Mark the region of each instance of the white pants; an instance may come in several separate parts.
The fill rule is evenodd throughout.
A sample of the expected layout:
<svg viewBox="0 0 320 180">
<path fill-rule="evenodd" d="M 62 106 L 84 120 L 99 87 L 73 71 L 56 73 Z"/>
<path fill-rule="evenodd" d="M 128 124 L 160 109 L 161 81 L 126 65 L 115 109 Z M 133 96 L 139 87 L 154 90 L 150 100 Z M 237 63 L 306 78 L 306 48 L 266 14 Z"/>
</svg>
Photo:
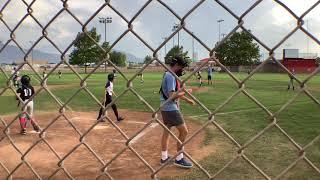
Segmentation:
<svg viewBox="0 0 320 180">
<path fill-rule="evenodd" d="M 25 111 L 31 116 L 33 116 L 33 101 L 32 101 L 28 102 L 28 103 L 22 110 L 24 113 Z M 25 100 L 24 103 L 25 103 L 29 100 Z"/>
</svg>

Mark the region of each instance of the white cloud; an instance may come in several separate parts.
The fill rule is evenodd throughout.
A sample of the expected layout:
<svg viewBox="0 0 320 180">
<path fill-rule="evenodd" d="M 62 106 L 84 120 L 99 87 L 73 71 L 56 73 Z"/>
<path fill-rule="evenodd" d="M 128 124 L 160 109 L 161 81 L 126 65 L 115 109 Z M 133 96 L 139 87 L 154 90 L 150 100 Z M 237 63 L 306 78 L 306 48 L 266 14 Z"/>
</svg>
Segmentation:
<svg viewBox="0 0 320 180">
<path fill-rule="evenodd" d="M 245 26 L 257 33 L 257 36 L 263 36 L 262 41 L 274 45 L 282 37 L 296 26 L 296 20 L 282 7 L 273 1 L 263 1 L 256 9 L 245 18 Z M 225 20 L 221 29 L 223 33 L 226 33 L 235 26 L 235 19 L 226 15 L 226 11 L 219 7 L 215 2 L 207 1 L 186 20 L 188 28 L 198 34 L 199 38 L 210 46 L 214 44 L 217 38 L 218 31 L 216 19 L 222 16 Z M 156 1 L 153 1 L 139 17 L 133 22 L 134 30 L 155 48 L 162 41 L 162 37 L 168 36 L 171 32 L 173 22 L 177 21 L 172 14 Z M 58 44 L 64 45 L 67 40 L 68 42 L 74 38 L 74 34 L 82 30 L 81 28 L 70 15 L 63 13 L 53 24 L 48 30 L 50 34 Z M 107 6 L 88 25 L 90 28 L 95 26 L 100 34 L 104 33 L 103 25 L 98 22 L 97 17 L 101 17 L 112 16 L 113 20 L 112 24 L 108 24 L 107 37 L 107 41 L 115 41 L 127 28 L 127 23 Z M 63 8 L 61 0 L 37 0 L 32 7 L 34 10 L 33 15 L 39 20 L 42 25 L 46 25 L 51 18 L 60 10 Z M 68 3 L 70 11 L 76 15 L 83 23 L 106 1 L 102 0 L 69 0 Z M 27 12 L 27 7 L 19 0 L 12 0 L 3 13 L 3 19 L 13 28 L 18 22 Z M 112 5 L 129 20 L 148 0 L 127 1 L 129 0 L 118 0 L 116 1 L 110 1 Z M 138 56 L 145 57 L 144 50 L 139 51 L 138 49 L 147 49 L 135 38 L 124 38 L 121 42 L 122 50 L 134 53 Z M 316 0 L 283 0 L 282 2 L 290 8 L 299 16 L 317 1 Z M 320 26 L 319 13 L 320 5 L 304 18 L 309 20 L 310 30 L 317 38 L 320 38 Z M 224 3 L 237 14 L 243 13 L 255 1 L 251 0 L 236 0 L 223 0 Z M 197 1 L 191 1 L 163 0 L 180 15 L 184 15 Z M 284 44 L 293 44 L 299 48 L 306 49 L 306 36 L 302 33 L 295 35 L 294 40 L 289 40 Z M 191 36 L 181 33 L 181 42 L 191 53 Z M 29 33 L 33 30 L 22 30 L 19 31 L 20 37 L 24 37 L 23 41 L 27 42 L 33 37 Z M 195 43 L 197 52 L 200 58 L 207 56 L 208 53 L 197 43 Z M 38 25 L 29 17 L 24 23 L 28 25 L 22 28 L 33 28 Z M 310 50 L 319 51 L 319 46 L 310 40 Z M 0 40 L 6 40 L 9 36 L 5 33 L 0 33 Z M 0 23 L 0 32 L 7 32 L 4 25 Z M 171 39 L 167 47 L 167 52 L 173 43 Z M 48 49 L 43 44 L 43 51 Z M 4 5 L 1 1 L 0 8 Z M 33 0 L 27 0 L 28 4 Z"/>
</svg>

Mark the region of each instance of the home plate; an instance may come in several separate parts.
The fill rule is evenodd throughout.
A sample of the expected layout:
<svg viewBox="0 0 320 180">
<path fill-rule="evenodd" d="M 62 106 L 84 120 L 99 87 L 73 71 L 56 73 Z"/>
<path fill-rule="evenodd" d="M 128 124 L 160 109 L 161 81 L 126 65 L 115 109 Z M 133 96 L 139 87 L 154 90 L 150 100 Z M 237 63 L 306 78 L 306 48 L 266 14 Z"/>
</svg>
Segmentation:
<svg viewBox="0 0 320 180">
<path fill-rule="evenodd" d="M 27 132 L 29 133 L 34 134 L 40 134 L 40 132 L 37 132 L 33 130 L 31 131 Z"/>
<path fill-rule="evenodd" d="M 105 129 L 111 128 L 107 125 L 97 125 L 92 129 L 98 129 L 96 130 Z"/>
</svg>

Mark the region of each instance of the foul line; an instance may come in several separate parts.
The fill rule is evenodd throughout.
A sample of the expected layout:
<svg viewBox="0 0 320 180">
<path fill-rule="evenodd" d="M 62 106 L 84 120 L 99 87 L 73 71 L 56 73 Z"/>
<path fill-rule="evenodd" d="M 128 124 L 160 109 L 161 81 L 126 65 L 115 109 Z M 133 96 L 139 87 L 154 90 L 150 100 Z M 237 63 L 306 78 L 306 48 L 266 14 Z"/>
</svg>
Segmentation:
<svg viewBox="0 0 320 180">
<path fill-rule="evenodd" d="M 158 126 L 158 123 L 152 123 L 149 127 L 139 134 L 134 138 L 130 141 L 130 144 L 134 144 L 135 143 L 142 137 L 152 129 Z"/>
<path fill-rule="evenodd" d="M 125 123 L 136 124 L 145 124 L 143 125 L 147 124 L 147 123 L 139 121 L 127 121 L 123 120 L 125 121 L 121 121 L 121 123 Z M 84 119 L 89 120 L 96 120 L 94 121 L 98 120 L 94 118 L 83 118 L 79 116 L 76 116 L 69 119 L 74 120 L 80 120 Z"/>
</svg>

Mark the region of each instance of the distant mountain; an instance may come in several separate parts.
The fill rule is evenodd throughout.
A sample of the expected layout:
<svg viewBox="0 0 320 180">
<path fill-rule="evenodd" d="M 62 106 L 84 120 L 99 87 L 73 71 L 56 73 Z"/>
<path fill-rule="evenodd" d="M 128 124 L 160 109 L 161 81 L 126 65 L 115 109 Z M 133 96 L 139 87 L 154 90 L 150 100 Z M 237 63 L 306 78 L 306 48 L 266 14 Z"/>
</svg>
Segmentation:
<svg viewBox="0 0 320 180">
<path fill-rule="evenodd" d="M 23 52 L 17 47 L 12 45 L 7 45 L 0 54 L 0 63 L 9 63 L 21 61 L 23 60 L 24 56 Z M 60 61 L 60 56 L 59 54 L 55 54 L 43 52 L 38 50 L 33 50 L 32 55 L 34 60 L 46 60 L 49 62 L 56 62 Z M 0 43 L 0 49 L 5 45 Z M 27 52 L 27 50 L 23 50 L 26 52 Z"/>
<path fill-rule="evenodd" d="M 119 51 L 125 54 L 127 58 L 127 62 L 131 62 L 140 63 L 144 62 L 144 58 L 141 58 L 134 55 L 130 53 L 121 51 Z M 117 51 L 119 50 L 114 50 Z"/>
<path fill-rule="evenodd" d="M 9 63 L 7 64 L 14 62 L 22 61 L 24 57 L 24 55 L 18 47 L 11 45 L 7 45 L 0 54 L 0 63 Z M 60 55 L 58 54 L 48 53 L 41 51 L 37 50 L 33 50 L 32 56 L 33 54 L 33 59 L 38 60 L 46 60 L 50 63 L 56 63 L 60 61 Z M 133 54 L 121 51 L 122 52 L 126 54 L 128 63 L 129 62 L 143 62 L 143 58 L 137 57 L 134 55 Z M 2 48 L 4 44 L 1 44 L 0 42 L 0 49 Z M 25 52 L 27 51 L 26 49 Z"/>
</svg>

